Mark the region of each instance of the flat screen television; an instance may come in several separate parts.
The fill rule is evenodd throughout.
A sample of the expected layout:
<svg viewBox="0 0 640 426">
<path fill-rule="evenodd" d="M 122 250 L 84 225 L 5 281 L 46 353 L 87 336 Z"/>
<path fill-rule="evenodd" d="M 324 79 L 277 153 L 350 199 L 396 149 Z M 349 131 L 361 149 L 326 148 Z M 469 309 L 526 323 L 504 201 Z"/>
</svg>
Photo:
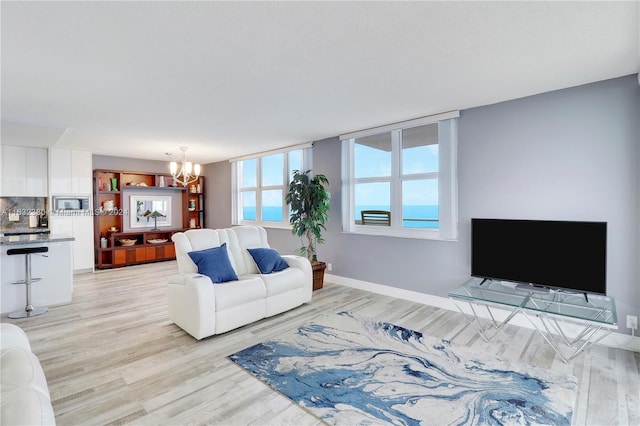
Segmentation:
<svg viewBox="0 0 640 426">
<path fill-rule="evenodd" d="M 472 218 L 472 250 L 471 275 L 475 277 L 529 284 L 536 286 L 565 289 L 581 293 L 591 293 L 606 294 L 606 264 L 607 226 L 606 222 L 500 219 Z"/>
</svg>

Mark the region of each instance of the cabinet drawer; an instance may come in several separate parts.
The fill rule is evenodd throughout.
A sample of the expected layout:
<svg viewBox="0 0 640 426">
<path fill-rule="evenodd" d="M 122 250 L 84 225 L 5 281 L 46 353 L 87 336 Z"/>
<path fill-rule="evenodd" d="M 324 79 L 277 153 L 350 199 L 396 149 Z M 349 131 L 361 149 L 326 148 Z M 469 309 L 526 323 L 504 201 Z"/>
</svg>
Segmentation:
<svg viewBox="0 0 640 426">
<path fill-rule="evenodd" d="M 119 265 L 121 265 L 127 263 L 127 252 L 130 251 L 134 251 L 134 249 L 114 249 L 113 255 L 114 259 L 113 260 L 114 264 Z"/>
<path fill-rule="evenodd" d="M 145 250 L 145 260 L 154 260 L 157 258 L 156 251 L 156 247 L 152 246 L 150 247 L 146 247 Z"/>
<path fill-rule="evenodd" d="M 147 248 L 147 261 L 156 260 L 160 260 L 171 259 L 175 258 L 175 246 L 172 244 L 163 245 L 153 246 Z"/>
<path fill-rule="evenodd" d="M 148 248 L 144 247 L 137 248 L 124 248 L 114 249 L 114 264 L 121 265 L 131 263 L 135 263 L 154 259 L 148 259 L 147 254 Z"/>
<path fill-rule="evenodd" d="M 173 244 L 168 244 L 163 247 L 163 251 L 162 258 L 165 259 L 172 259 L 176 257 L 175 252 L 175 245 Z"/>
</svg>

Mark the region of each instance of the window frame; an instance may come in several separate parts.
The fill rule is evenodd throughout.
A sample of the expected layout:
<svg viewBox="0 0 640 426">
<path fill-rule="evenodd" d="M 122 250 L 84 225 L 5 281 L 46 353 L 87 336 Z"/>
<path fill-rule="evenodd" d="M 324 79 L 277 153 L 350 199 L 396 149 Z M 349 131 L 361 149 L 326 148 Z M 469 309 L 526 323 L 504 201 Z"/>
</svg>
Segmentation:
<svg viewBox="0 0 640 426">
<path fill-rule="evenodd" d="M 285 201 L 291 178 L 289 167 L 289 153 L 301 150 L 301 171 L 311 169 L 312 161 L 312 144 L 308 143 L 275 150 L 230 159 L 232 177 L 231 181 L 232 191 L 232 225 L 253 225 L 267 228 L 292 229 L 289 220 L 289 207 Z M 268 221 L 262 220 L 262 192 L 270 190 L 282 190 L 282 221 Z M 283 162 L 282 167 L 283 185 L 270 185 L 262 186 L 262 158 L 283 154 Z M 256 192 L 256 220 L 249 220 L 242 218 L 242 192 Z M 256 186 L 242 187 L 243 161 L 251 160 L 256 159 Z"/>
<path fill-rule="evenodd" d="M 339 136 L 342 143 L 342 216 L 343 232 L 347 233 L 451 241 L 457 240 L 457 223 L 458 217 L 457 194 L 457 130 L 459 110 L 378 127 Z M 402 183 L 411 180 L 433 179 L 438 178 L 439 228 L 402 228 Z M 438 123 L 438 172 L 414 173 L 405 175 L 401 175 L 402 157 L 402 130 L 434 123 Z M 355 139 L 383 133 L 391 133 L 392 149 L 391 176 L 355 178 Z M 355 214 L 355 185 L 362 182 L 390 182 L 391 226 L 373 226 L 357 224 Z"/>
</svg>

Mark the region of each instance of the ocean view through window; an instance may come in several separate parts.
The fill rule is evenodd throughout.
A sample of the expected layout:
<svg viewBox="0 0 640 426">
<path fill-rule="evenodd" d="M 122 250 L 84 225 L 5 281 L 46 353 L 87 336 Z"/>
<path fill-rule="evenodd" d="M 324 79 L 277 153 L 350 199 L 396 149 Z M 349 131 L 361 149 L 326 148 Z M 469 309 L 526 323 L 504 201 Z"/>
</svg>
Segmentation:
<svg viewBox="0 0 640 426">
<path fill-rule="evenodd" d="M 457 237 L 456 167 L 457 127 L 457 112 L 375 128 L 341 136 L 343 147 L 343 230 L 347 232 L 415 238 L 453 239 Z M 369 222 L 363 223 L 361 216 L 363 210 L 377 211 L 382 214 L 387 213 L 388 221 L 381 223 Z"/>
<path fill-rule="evenodd" d="M 408 228 L 438 228 L 438 206 L 403 206 L 403 227 Z M 282 210 L 280 206 L 262 206 L 262 220 L 278 222 L 282 220 Z M 390 206 L 356 206 L 356 216 L 359 217 L 362 210 L 390 210 Z M 255 220 L 256 216 L 256 207 L 243 207 L 243 217 L 248 220 Z"/>
<path fill-rule="evenodd" d="M 289 209 L 284 200 L 285 195 L 293 170 L 311 167 L 311 143 L 284 149 L 231 160 L 232 165 L 233 225 L 250 224 L 268 227 L 289 227 Z"/>
</svg>

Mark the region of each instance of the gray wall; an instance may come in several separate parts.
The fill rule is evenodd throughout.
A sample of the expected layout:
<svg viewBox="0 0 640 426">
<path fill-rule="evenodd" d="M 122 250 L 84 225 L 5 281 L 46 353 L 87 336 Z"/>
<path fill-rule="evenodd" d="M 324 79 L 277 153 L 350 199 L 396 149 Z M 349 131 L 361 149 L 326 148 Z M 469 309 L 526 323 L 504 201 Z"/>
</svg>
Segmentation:
<svg viewBox="0 0 640 426">
<path fill-rule="evenodd" d="M 326 174 L 331 183 L 332 209 L 325 244 L 319 247 L 319 259 L 333 263 L 332 274 L 440 296 L 467 279 L 470 273 L 470 218 L 475 217 L 607 221 L 608 225 L 608 294 L 616 299 L 621 330 L 626 329 L 626 314 L 640 315 L 640 176 L 638 171 L 640 167 L 640 89 L 635 75 L 462 111 L 459 121 L 459 238 L 457 242 L 448 242 L 345 234 L 341 233 L 340 164 L 340 141 L 336 138 L 319 141 L 314 148 L 314 171 Z"/>
<path fill-rule="evenodd" d="M 208 228 L 216 229 L 219 228 L 226 228 L 231 226 L 232 212 L 231 183 L 231 164 L 227 161 L 217 163 L 207 164 L 203 166 L 203 173 L 207 176 L 205 188 L 206 194 L 206 198 L 205 202 L 206 208 L 206 216 L 205 221 Z"/>
<path fill-rule="evenodd" d="M 635 76 L 616 79 L 465 111 L 461 118 L 459 171 L 460 177 L 461 223 L 468 241 L 469 217 L 512 217 L 530 219 L 589 220 L 608 222 L 608 236 L 607 255 L 607 293 L 616 300 L 620 329 L 626 329 L 626 314 L 640 315 L 640 252 L 639 248 L 640 196 L 639 174 L 640 158 L 640 88 Z"/>
</svg>

